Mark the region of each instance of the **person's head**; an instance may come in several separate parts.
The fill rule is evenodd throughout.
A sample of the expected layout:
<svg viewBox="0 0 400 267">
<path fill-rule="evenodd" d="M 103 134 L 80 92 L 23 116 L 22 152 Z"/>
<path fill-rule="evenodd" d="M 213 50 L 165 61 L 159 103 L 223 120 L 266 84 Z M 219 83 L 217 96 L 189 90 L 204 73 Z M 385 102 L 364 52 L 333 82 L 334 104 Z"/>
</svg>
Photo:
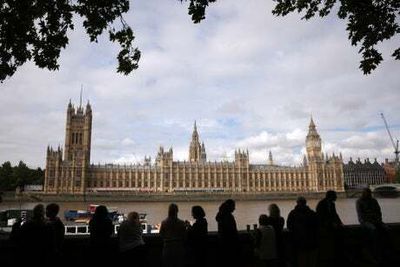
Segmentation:
<svg viewBox="0 0 400 267">
<path fill-rule="evenodd" d="M 108 211 L 106 207 L 107 206 L 101 205 L 100 205 L 96 207 L 94 215 L 94 218 L 99 219 L 104 219 L 108 217 Z"/>
<path fill-rule="evenodd" d="M 193 218 L 197 220 L 205 217 L 205 213 L 204 209 L 200 206 L 193 206 L 192 209 L 192 214 Z"/>
<path fill-rule="evenodd" d="M 45 210 L 44 211 L 44 206 L 41 204 L 37 204 L 33 209 L 33 214 L 32 216 L 33 220 L 44 220 Z"/>
<path fill-rule="evenodd" d="M 302 206 L 306 206 L 307 202 L 305 198 L 303 196 L 299 196 L 297 199 L 296 203 L 298 204 L 296 205 Z"/>
<path fill-rule="evenodd" d="M 268 216 L 265 214 L 263 214 L 259 216 L 259 224 L 260 226 L 263 225 L 265 226 L 268 225 Z"/>
<path fill-rule="evenodd" d="M 178 207 L 175 203 L 171 203 L 169 206 L 168 213 L 168 217 L 177 218 L 178 214 Z"/>
<path fill-rule="evenodd" d="M 139 219 L 139 214 L 136 212 L 131 212 L 128 214 L 128 218 L 127 219 L 130 223 L 137 224 L 140 222 Z"/>
<path fill-rule="evenodd" d="M 59 205 L 55 203 L 51 203 L 46 206 L 46 216 L 49 218 L 55 218 L 57 215 L 59 211 Z"/>
<path fill-rule="evenodd" d="M 331 201 L 336 201 L 337 197 L 337 196 L 336 192 L 332 190 L 328 190 L 326 193 L 326 199 L 330 200 Z"/>
<path fill-rule="evenodd" d="M 273 203 L 271 204 L 270 204 L 268 209 L 269 211 L 269 215 L 270 217 L 279 218 L 280 216 L 280 210 L 277 204 Z"/>
<path fill-rule="evenodd" d="M 364 188 L 362 192 L 362 198 L 372 198 L 372 190 L 371 192 L 370 188 Z"/>
<path fill-rule="evenodd" d="M 229 199 L 225 201 L 226 209 L 226 211 L 230 213 L 234 212 L 235 208 L 235 201 L 231 199 Z"/>
</svg>

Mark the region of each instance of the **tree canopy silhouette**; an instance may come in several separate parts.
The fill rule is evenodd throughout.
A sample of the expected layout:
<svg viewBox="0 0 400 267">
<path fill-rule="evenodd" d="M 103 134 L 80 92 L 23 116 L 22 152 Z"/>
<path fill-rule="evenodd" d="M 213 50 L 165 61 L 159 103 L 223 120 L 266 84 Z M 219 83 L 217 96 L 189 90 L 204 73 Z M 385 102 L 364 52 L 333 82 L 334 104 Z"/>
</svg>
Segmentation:
<svg viewBox="0 0 400 267">
<path fill-rule="evenodd" d="M 19 161 L 18 165 L 12 166 L 10 162 L 6 160 L 0 167 L 0 192 L 5 191 L 15 190 L 16 187 L 23 187 L 28 184 L 43 184 L 44 176 L 45 172 L 41 168 L 33 169 L 29 168 L 23 161 Z"/>
<path fill-rule="evenodd" d="M 59 67 L 58 61 L 61 49 L 65 48 L 69 41 L 67 34 L 68 30 L 74 30 L 75 26 L 72 19 L 75 14 L 83 18 L 83 25 L 91 42 L 97 42 L 97 38 L 105 31 L 108 31 L 110 41 L 119 43 L 121 49 L 117 57 L 118 61 L 117 71 L 124 74 L 128 74 L 138 67 L 138 62 L 140 58 L 140 51 L 133 47 L 134 35 L 131 28 L 123 18 L 123 14 L 129 11 L 129 0 L 8 0 L 3 0 L 0 7 L 0 82 L 14 74 L 17 68 L 29 60 L 33 60 L 38 67 L 56 71 Z"/>
<path fill-rule="evenodd" d="M 276 4 L 272 12 L 275 16 L 285 16 L 294 12 L 303 13 L 302 19 L 308 20 L 317 15 L 321 17 L 325 17 L 330 14 L 332 10 L 337 10 L 337 15 L 339 18 L 347 21 L 347 28 L 348 36 L 353 46 L 360 46 L 359 52 L 362 57 L 360 64 L 360 68 L 364 74 L 370 74 L 383 60 L 382 54 L 377 50 L 376 46 L 385 40 L 390 39 L 400 32 L 399 20 L 400 14 L 400 0 L 295 0 L 273 0 Z M 217 1 L 215 0 L 190 0 L 189 14 L 192 15 L 192 19 L 196 24 L 205 18 L 205 10 L 209 3 Z M 392 55 L 396 60 L 400 60 L 400 47 L 393 51 Z"/>
<path fill-rule="evenodd" d="M 123 15 L 129 11 L 129 0 L 3 0 L 0 6 L 0 65 L 0 82 L 12 76 L 19 66 L 32 59 L 38 67 L 56 71 L 59 67 L 58 60 L 62 49 L 66 47 L 69 41 L 67 34 L 68 30 L 72 31 L 75 27 L 72 17 L 76 15 L 83 18 L 83 26 L 91 42 L 97 42 L 98 36 L 107 30 L 110 41 L 116 42 L 122 47 L 117 57 L 118 62 L 117 71 L 126 75 L 137 69 L 141 53 L 133 44 L 135 37 L 131 27 L 125 22 Z M 376 47 L 380 43 L 393 37 L 400 32 L 399 22 L 400 8 L 400 1 L 396 0 L 298 0 L 273 0 L 276 4 L 272 12 L 276 16 L 285 16 L 296 11 L 304 14 L 302 18 L 307 20 L 316 16 L 325 17 L 330 14 L 332 10 L 336 10 L 339 18 L 347 21 L 348 36 L 353 46 L 360 46 L 359 52 L 361 56 L 360 67 L 364 74 L 369 74 L 382 62 L 383 57 Z M 194 23 L 198 23 L 205 19 L 205 13 L 207 6 L 217 0 L 178 0 L 182 2 L 189 2 L 188 13 Z M 392 55 L 396 60 L 400 60 L 400 48 L 396 48 Z"/>
</svg>

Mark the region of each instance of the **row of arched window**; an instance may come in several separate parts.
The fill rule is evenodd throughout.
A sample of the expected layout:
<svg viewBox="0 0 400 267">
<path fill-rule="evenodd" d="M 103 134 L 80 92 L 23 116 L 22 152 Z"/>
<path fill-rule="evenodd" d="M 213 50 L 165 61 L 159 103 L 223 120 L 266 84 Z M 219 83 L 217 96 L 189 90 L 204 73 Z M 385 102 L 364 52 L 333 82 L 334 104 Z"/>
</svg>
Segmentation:
<svg viewBox="0 0 400 267">
<path fill-rule="evenodd" d="M 77 144 L 82 145 L 83 135 L 83 133 L 73 132 L 71 136 L 71 144 Z"/>
</svg>

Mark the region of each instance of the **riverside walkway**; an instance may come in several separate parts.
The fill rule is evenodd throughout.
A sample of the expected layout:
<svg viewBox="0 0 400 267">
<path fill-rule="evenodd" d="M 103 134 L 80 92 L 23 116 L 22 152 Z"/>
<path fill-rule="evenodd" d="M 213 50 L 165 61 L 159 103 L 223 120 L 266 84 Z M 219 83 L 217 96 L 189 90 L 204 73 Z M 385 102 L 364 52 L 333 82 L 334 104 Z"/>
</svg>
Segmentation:
<svg viewBox="0 0 400 267">
<path fill-rule="evenodd" d="M 379 266 L 371 257 L 366 247 L 365 239 L 363 229 L 358 225 L 345 226 L 343 232 L 341 266 L 361 266 L 365 267 L 392 266 L 400 266 L 400 222 L 393 224 L 387 224 L 390 228 L 391 241 L 386 240 L 387 243 L 382 246 L 384 259 Z M 84 263 L 88 266 L 95 255 L 88 254 L 89 237 L 85 236 L 65 236 L 63 255 L 64 253 L 64 263 L 75 266 L 78 263 Z M 254 267 L 254 241 L 252 236 L 252 232 L 240 231 L 240 237 L 241 245 L 240 266 L 247 267 Z M 162 240 L 158 234 L 145 234 L 144 239 L 148 248 L 148 253 L 147 257 L 151 267 L 161 267 Z M 8 240 L 8 236 L 4 234 L 0 236 L 0 261 L 3 266 L 14 266 L 19 257 L 24 255 L 18 255 L 15 246 Z M 208 240 L 207 266 L 214 267 L 218 266 L 217 261 L 218 241 L 216 232 L 209 232 Z M 287 262 L 291 260 L 292 255 L 289 236 L 287 232 L 284 232 L 285 256 Z M 113 236 L 114 251 L 110 251 L 107 257 L 111 257 L 112 261 L 118 264 L 117 242 L 117 238 Z M 323 258 L 319 257 L 317 266 L 327 266 Z M 390 245 L 391 249 L 385 249 Z"/>
</svg>

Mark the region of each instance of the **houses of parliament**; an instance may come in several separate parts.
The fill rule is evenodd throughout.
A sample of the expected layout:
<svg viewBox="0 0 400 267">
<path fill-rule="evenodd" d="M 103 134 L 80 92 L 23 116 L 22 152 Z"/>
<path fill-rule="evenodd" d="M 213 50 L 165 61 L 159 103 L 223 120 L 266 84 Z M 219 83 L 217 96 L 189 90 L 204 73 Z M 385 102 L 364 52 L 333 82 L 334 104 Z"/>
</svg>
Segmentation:
<svg viewBox="0 0 400 267">
<path fill-rule="evenodd" d="M 212 162 L 207 160 L 205 145 L 200 140 L 197 127 L 195 123 L 188 151 L 189 155 L 187 161 L 175 161 L 173 157 L 173 149 L 160 147 L 154 163 L 148 157 L 143 164 L 119 165 L 113 164 L 95 165 L 90 163 L 92 123 L 92 108 L 88 101 L 85 108 L 80 104 L 76 109 L 70 100 L 67 109 L 64 149 L 60 148 L 54 149 L 48 145 L 47 152 L 44 192 L 48 194 L 84 194 L 90 192 L 152 192 L 156 193 L 177 192 L 230 192 L 234 193 L 301 192 L 320 192 L 332 189 L 338 191 L 344 191 L 343 159 L 341 155 L 324 156 L 321 147 L 321 139 L 312 118 L 309 125 L 309 130 L 305 140 L 307 153 L 301 165 L 296 167 L 276 165 L 273 161 L 272 154 L 265 160 L 265 164 L 254 164 L 250 163 L 248 151 L 236 150 L 233 161 Z"/>
</svg>

